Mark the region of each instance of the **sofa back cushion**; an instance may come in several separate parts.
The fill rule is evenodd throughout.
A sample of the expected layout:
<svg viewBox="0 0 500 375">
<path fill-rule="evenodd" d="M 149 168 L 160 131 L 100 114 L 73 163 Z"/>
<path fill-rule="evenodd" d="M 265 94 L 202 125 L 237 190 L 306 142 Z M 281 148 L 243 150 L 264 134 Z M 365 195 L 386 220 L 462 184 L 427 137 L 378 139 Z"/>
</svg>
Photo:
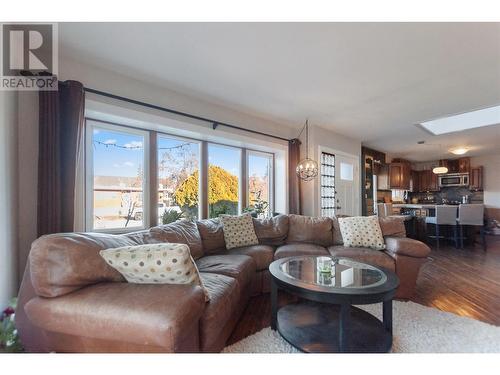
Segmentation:
<svg viewBox="0 0 500 375">
<path fill-rule="evenodd" d="M 387 216 L 385 217 L 379 217 L 379 222 L 382 232 L 383 236 L 406 237 L 406 231 L 404 221 L 404 216 Z"/>
<path fill-rule="evenodd" d="M 340 230 L 340 226 L 337 217 L 332 217 L 332 227 L 333 241 L 333 245 L 343 245 L 343 241 L 342 234 Z"/>
<path fill-rule="evenodd" d="M 197 221 L 197 225 L 200 235 L 202 242 L 204 254 L 209 254 L 217 252 L 226 249 L 222 223 L 218 217 L 213 219 L 206 219 Z"/>
<path fill-rule="evenodd" d="M 149 231 L 142 231 L 123 235 L 116 235 L 97 233 L 73 233 L 53 234 L 40 237 L 32 245 L 29 260 L 32 283 L 35 291 L 39 296 L 48 297 L 55 297 L 69 293 L 88 285 L 103 282 L 121 282 L 125 280 L 120 273 L 108 265 L 99 255 L 99 251 L 104 249 L 158 242 Z"/>
<path fill-rule="evenodd" d="M 289 229 L 289 217 L 286 215 L 280 215 L 270 218 L 261 219 L 253 218 L 253 222 L 256 233 L 260 244 L 264 245 L 275 246 L 279 246 L 285 244 Z"/>
<path fill-rule="evenodd" d="M 151 232 L 162 242 L 173 243 L 179 243 L 188 245 L 190 249 L 191 255 L 195 260 L 198 259 L 204 255 L 201 237 L 197 226 L 196 222 L 188 220 L 181 220 L 170 224 L 158 226 L 151 228 Z"/>
<path fill-rule="evenodd" d="M 332 219 L 328 217 L 313 217 L 291 214 L 289 216 L 289 229 L 286 243 L 311 243 L 323 246 L 329 246 L 333 244 L 332 224 Z"/>
</svg>

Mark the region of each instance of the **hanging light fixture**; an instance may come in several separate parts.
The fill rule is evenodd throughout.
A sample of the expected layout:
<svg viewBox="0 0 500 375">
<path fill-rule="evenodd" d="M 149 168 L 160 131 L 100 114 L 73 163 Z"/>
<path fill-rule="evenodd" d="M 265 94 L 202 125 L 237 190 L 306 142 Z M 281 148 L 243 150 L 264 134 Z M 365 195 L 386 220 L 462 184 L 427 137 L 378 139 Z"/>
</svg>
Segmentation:
<svg viewBox="0 0 500 375">
<path fill-rule="evenodd" d="M 444 174 L 448 173 L 448 169 L 447 167 L 443 165 L 442 161 L 440 159 L 439 164 L 439 166 L 433 168 L 433 170 L 432 170 L 434 174 Z"/>
<path fill-rule="evenodd" d="M 305 124 L 299 135 L 299 138 L 305 128 L 306 134 L 306 158 L 300 161 L 296 168 L 296 172 L 299 178 L 305 181 L 309 181 L 315 178 L 318 174 L 318 166 L 317 162 L 310 158 L 309 158 L 308 135 L 309 137 L 308 128 L 308 120 L 306 120 Z"/>
</svg>

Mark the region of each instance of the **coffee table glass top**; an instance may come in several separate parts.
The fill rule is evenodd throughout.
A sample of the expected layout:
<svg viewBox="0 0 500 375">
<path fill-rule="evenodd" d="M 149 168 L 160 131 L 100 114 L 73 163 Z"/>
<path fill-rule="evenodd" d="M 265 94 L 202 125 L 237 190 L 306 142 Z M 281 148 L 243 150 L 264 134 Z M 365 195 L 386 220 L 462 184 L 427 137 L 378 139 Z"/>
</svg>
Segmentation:
<svg viewBox="0 0 500 375">
<path fill-rule="evenodd" d="M 283 262 L 280 266 L 280 271 L 289 278 L 308 284 L 334 288 L 350 288 L 354 289 L 369 288 L 384 284 L 387 280 L 387 276 L 384 272 L 373 266 L 355 261 L 347 258 L 318 257 L 309 256 L 307 257 L 295 257 Z"/>
</svg>

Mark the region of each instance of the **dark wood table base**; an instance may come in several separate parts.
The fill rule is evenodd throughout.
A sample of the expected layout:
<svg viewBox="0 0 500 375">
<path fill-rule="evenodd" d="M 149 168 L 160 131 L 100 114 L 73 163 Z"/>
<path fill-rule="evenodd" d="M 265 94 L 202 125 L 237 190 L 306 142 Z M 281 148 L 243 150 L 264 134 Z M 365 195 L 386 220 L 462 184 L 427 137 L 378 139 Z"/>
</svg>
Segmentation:
<svg viewBox="0 0 500 375">
<path fill-rule="evenodd" d="M 319 353 L 345 352 L 360 353 L 381 353 L 390 351 L 392 344 L 392 301 L 384 302 L 384 323 L 372 315 L 363 310 L 347 304 L 341 305 L 319 303 L 310 301 L 300 301 L 300 302 L 284 306 L 277 311 L 277 320 L 273 328 L 277 328 L 283 338 L 293 346 L 304 352 Z"/>
</svg>

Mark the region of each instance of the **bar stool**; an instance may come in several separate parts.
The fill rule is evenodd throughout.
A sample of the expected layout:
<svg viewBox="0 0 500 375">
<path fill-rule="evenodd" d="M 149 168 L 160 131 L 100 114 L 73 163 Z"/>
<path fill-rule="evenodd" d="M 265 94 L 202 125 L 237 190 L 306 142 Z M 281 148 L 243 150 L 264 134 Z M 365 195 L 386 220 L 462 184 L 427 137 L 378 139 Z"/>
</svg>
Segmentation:
<svg viewBox="0 0 500 375">
<path fill-rule="evenodd" d="M 435 224 L 435 235 L 428 235 L 429 238 L 436 238 L 437 249 L 441 248 L 440 247 L 440 238 L 446 239 L 446 237 L 440 235 L 440 226 L 445 225 L 456 227 L 457 219 L 457 206 L 441 205 L 437 205 L 435 208 L 435 216 L 426 216 L 425 221 L 427 228 L 427 224 Z"/>
<path fill-rule="evenodd" d="M 390 216 L 402 218 L 404 219 L 404 223 L 406 230 L 409 235 L 409 237 L 414 238 L 416 234 L 416 222 L 413 216 L 408 214 L 393 214 L 393 203 L 379 203 L 377 206 L 378 217 L 383 217 L 391 217 Z"/>
<path fill-rule="evenodd" d="M 464 240 L 463 229 L 464 226 L 480 226 L 480 232 L 483 248 L 486 252 L 486 240 L 484 228 L 484 204 L 460 204 L 458 211 L 459 212 L 458 217 L 456 222 L 460 229 L 460 246 L 463 250 L 463 244 Z"/>
</svg>

